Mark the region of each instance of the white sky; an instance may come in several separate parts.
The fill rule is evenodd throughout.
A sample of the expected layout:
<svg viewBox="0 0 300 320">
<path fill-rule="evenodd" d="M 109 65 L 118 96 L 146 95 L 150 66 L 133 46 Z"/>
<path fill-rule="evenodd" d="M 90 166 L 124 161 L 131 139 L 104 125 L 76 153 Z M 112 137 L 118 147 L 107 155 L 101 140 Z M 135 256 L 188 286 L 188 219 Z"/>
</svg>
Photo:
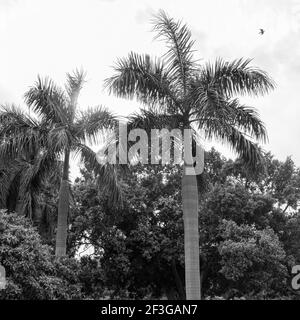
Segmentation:
<svg viewBox="0 0 300 320">
<path fill-rule="evenodd" d="M 174 18 L 182 18 L 189 26 L 196 41 L 196 56 L 206 61 L 221 57 L 229 60 L 242 57 L 254 59 L 252 64 L 261 68 L 269 73 L 277 83 L 277 89 L 266 97 L 244 100 L 249 104 L 257 108 L 268 129 L 269 143 L 263 147 L 282 160 L 291 154 L 296 164 L 300 166 L 300 125 L 300 110 L 298 103 L 300 96 L 300 0 L 187 0 L 183 1 L 169 0 L 0 0 L 0 103 L 14 103 L 24 106 L 23 95 L 29 86 L 33 84 L 38 75 L 49 76 L 60 85 L 64 85 L 65 73 L 81 67 L 87 71 L 87 82 L 83 90 L 79 101 L 82 108 L 103 104 L 117 114 L 126 115 L 138 108 L 138 104 L 133 101 L 127 101 L 108 96 L 103 89 L 103 80 L 112 74 L 111 67 L 118 57 L 124 57 L 131 51 L 159 56 L 164 52 L 163 43 L 154 41 L 150 23 L 151 15 L 161 8 Z M 267 32 L 261 37 L 258 33 L 261 27 Z"/>
</svg>

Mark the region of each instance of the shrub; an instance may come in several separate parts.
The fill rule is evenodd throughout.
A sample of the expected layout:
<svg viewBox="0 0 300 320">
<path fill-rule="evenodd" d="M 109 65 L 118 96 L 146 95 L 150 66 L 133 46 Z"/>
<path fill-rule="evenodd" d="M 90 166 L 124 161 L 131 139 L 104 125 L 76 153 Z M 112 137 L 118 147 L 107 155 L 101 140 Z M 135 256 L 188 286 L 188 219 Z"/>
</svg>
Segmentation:
<svg viewBox="0 0 300 320">
<path fill-rule="evenodd" d="M 85 298 L 82 286 L 79 280 L 80 274 L 80 262 L 74 259 L 68 258 L 61 259 L 57 262 L 53 254 L 52 248 L 43 244 L 38 233 L 29 220 L 15 214 L 7 214 L 4 210 L 0 210 L 0 263 L 6 268 L 6 280 L 7 284 L 5 289 L 0 291 L 0 299 L 78 299 Z"/>
</svg>

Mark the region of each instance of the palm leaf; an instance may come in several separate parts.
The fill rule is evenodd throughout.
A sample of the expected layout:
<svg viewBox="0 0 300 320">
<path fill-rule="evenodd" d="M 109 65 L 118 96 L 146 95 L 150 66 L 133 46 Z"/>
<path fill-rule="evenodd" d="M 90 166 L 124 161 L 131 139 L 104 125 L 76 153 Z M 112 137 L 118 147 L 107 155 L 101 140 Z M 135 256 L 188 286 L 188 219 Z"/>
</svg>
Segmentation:
<svg viewBox="0 0 300 320">
<path fill-rule="evenodd" d="M 32 117 L 26 114 L 18 108 L 14 106 L 3 106 L 0 112 L 0 156 L 3 159 L 13 159 L 21 155 L 28 154 L 35 154 L 39 148 L 45 145 L 45 136 L 47 124 L 38 121 Z"/>
<path fill-rule="evenodd" d="M 207 63 L 201 71 L 200 82 L 205 85 L 213 86 L 223 95 L 230 97 L 237 94 L 240 95 L 248 94 L 257 96 L 266 94 L 275 87 L 274 81 L 263 71 L 258 68 L 249 65 L 251 61 L 250 59 L 240 59 L 229 62 L 225 61 L 220 58 L 215 61 L 215 63 Z"/>
<path fill-rule="evenodd" d="M 19 197 L 21 205 L 19 209 L 21 214 L 27 216 L 31 219 L 34 219 L 33 214 L 39 202 L 38 200 L 40 196 L 45 180 L 49 178 L 60 166 L 58 161 L 56 161 L 55 156 L 51 153 L 45 151 L 38 154 L 33 161 L 29 162 L 23 160 L 21 164 L 22 170 L 20 177 L 20 184 Z"/>
<path fill-rule="evenodd" d="M 204 132 L 205 138 L 211 139 L 215 139 L 227 144 L 238 154 L 241 159 L 251 170 L 255 170 L 256 165 L 260 164 L 264 162 L 263 158 L 263 154 L 261 149 L 258 144 L 254 142 L 250 139 L 246 137 L 243 133 L 234 126 L 229 124 L 222 119 L 203 119 L 201 126 Z"/>
<path fill-rule="evenodd" d="M 131 130 L 137 128 L 145 130 L 149 134 L 151 131 L 151 129 L 174 129 L 181 128 L 183 123 L 182 122 L 182 117 L 179 115 L 174 115 L 166 113 L 162 113 L 153 109 L 140 109 L 140 111 L 132 114 L 128 118 L 128 129 Z"/>
<path fill-rule="evenodd" d="M 191 33 L 187 26 L 179 21 L 177 22 L 170 18 L 162 9 L 155 17 L 153 20 L 153 29 L 157 34 L 156 38 L 160 38 L 166 42 L 168 49 L 164 57 L 168 66 L 168 71 L 172 79 L 177 85 L 177 90 L 180 89 L 182 94 L 185 96 L 187 87 L 188 78 L 194 74 L 196 68 L 196 64 L 193 58 L 193 49 L 194 42 L 191 38 Z"/>
<path fill-rule="evenodd" d="M 64 126 L 54 126 L 49 130 L 47 140 L 47 150 L 52 152 L 53 153 L 57 154 L 61 154 L 68 148 L 73 144 L 74 138 L 71 134 L 69 130 Z"/>
<path fill-rule="evenodd" d="M 67 73 L 67 82 L 65 88 L 69 98 L 69 104 L 68 108 L 69 122 L 72 122 L 75 116 L 77 105 L 78 98 L 83 85 L 85 81 L 85 79 L 86 73 L 82 70 L 76 70 L 71 74 L 72 73 Z"/>
<path fill-rule="evenodd" d="M 111 129 L 117 127 L 117 120 L 116 116 L 111 113 L 107 108 L 100 106 L 93 108 L 89 108 L 85 111 L 80 113 L 79 119 L 76 122 L 74 126 L 74 131 L 76 136 L 80 137 L 82 142 L 87 139 L 90 143 L 98 143 L 99 139 L 99 135 L 103 131 Z"/>
<path fill-rule="evenodd" d="M 193 114 L 194 118 L 192 122 L 196 121 L 201 129 L 201 124 L 207 120 L 214 119 L 218 119 L 222 121 L 226 122 L 230 125 L 236 126 L 246 134 L 251 136 L 254 138 L 263 142 L 267 142 L 267 134 L 266 129 L 264 123 L 260 119 L 256 110 L 253 108 L 246 106 L 240 104 L 238 99 L 228 100 L 223 99 L 220 95 L 210 95 L 197 106 L 194 110 Z"/>
<path fill-rule="evenodd" d="M 110 204 L 113 206 L 117 204 L 122 203 L 122 192 L 121 187 L 119 182 L 117 169 L 115 165 L 108 164 L 101 164 L 97 161 L 96 154 L 92 149 L 87 146 L 83 144 L 78 143 L 74 149 L 76 153 L 80 154 L 81 160 L 87 168 L 91 168 L 94 172 L 97 178 L 97 182 L 98 186 L 108 192 L 110 196 Z"/>
<path fill-rule="evenodd" d="M 177 104 L 175 93 L 173 93 L 168 73 L 164 69 L 163 63 L 156 59 L 151 59 L 149 55 L 141 55 L 134 53 L 130 53 L 128 57 L 121 60 L 120 58 L 113 70 L 117 73 L 115 75 L 105 80 L 105 87 L 108 87 L 109 92 L 119 97 L 127 98 L 131 99 L 135 97 L 141 102 L 148 105 L 164 105 L 164 104 L 176 106 Z"/>
<path fill-rule="evenodd" d="M 25 102 L 40 116 L 49 122 L 54 123 L 60 123 L 67 124 L 67 112 L 66 97 L 63 91 L 54 84 L 53 81 L 48 78 L 42 79 L 39 76 L 38 79 L 33 87 L 30 88 L 25 94 Z"/>
</svg>

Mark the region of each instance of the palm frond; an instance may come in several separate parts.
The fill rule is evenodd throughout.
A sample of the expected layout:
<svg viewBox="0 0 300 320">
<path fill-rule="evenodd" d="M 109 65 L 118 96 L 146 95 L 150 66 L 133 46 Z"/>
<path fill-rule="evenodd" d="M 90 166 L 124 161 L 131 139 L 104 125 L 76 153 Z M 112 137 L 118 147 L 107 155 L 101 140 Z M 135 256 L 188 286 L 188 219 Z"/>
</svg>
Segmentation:
<svg viewBox="0 0 300 320">
<path fill-rule="evenodd" d="M 60 163 L 56 159 L 54 154 L 44 151 L 37 154 L 34 160 L 30 162 L 23 160 L 21 164 L 22 171 L 20 176 L 19 197 L 20 206 L 19 208 L 20 214 L 27 216 L 31 219 L 33 218 L 33 214 L 38 205 L 38 200 L 42 189 L 46 179 L 47 179 L 60 167 Z"/>
<path fill-rule="evenodd" d="M 266 94 L 275 88 L 275 82 L 269 77 L 267 73 L 258 68 L 249 65 L 251 61 L 250 59 L 238 59 L 231 62 L 224 61 L 223 59 L 219 58 L 213 63 L 207 63 L 201 72 L 200 80 L 201 84 L 214 86 L 220 93 L 228 97 L 231 97 L 236 94 L 241 95 L 247 94 L 256 96 Z"/>
<path fill-rule="evenodd" d="M 151 133 L 151 129 L 174 129 L 181 128 L 183 123 L 182 122 L 182 117 L 179 113 L 174 115 L 165 113 L 160 113 L 153 109 L 140 109 L 140 111 L 132 114 L 128 118 L 128 130 L 136 129 L 136 128 L 145 130 L 147 133 Z"/>
<path fill-rule="evenodd" d="M 8 167 L 2 165 L 0 168 L 0 208 L 4 208 L 6 204 L 6 200 L 8 193 L 9 189 L 10 175 L 10 171 Z"/>
<path fill-rule="evenodd" d="M 13 125 L 18 127 L 22 126 L 31 127 L 35 127 L 39 125 L 39 122 L 35 119 L 21 110 L 21 108 L 16 106 L 13 104 L 11 105 L 1 105 L 0 110 L 0 120 L 1 126 L 4 124 L 12 123 L 13 121 Z"/>
<path fill-rule="evenodd" d="M 38 121 L 22 111 L 21 109 L 14 106 L 3 106 L 0 111 L 0 155 L 2 159 L 7 158 L 13 159 L 18 156 L 32 153 L 33 154 L 42 146 L 45 144 L 45 140 L 46 124 L 42 122 Z"/>
<path fill-rule="evenodd" d="M 47 141 L 47 150 L 57 154 L 64 152 L 66 148 L 70 148 L 74 140 L 74 139 L 69 131 L 65 126 L 54 126 L 54 127 L 50 129 L 48 134 Z"/>
<path fill-rule="evenodd" d="M 168 162 L 176 159 L 176 161 L 181 160 L 183 144 L 183 133 L 184 125 L 183 116 L 180 114 L 174 114 L 160 113 L 159 111 L 151 109 L 148 110 L 144 109 L 140 109 L 140 111 L 133 114 L 128 117 L 128 122 L 127 127 L 128 131 L 135 129 L 141 129 L 146 131 L 148 139 L 148 146 L 153 146 L 153 142 L 158 149 L 155 151 L 149 148 L 148 157 L 149 157 L 148 162 L 151 163 L 151 152 L 158 153 L 155 158 L 158 162 L 163 159 Z M 131 147 L 135 142 L 127 141 L 127 149 Z M 193 135 L 195 138 L 195 133 L 193 130 Z M 154 129 L 159 131 L 152 132 Z M 136 160 L 138 163 L 138 155 Z"/>
<path fill-rule="evenodd" d="M 34 155 L 34 158 L 30 159 L 20 158 L 5 162 L 3 166 L 5 169 L 0 169 L 0 185 L 5 185 L 5 189 L 0 187 L 1 195 L 1 205 L 6 207 L 11 210 L 17 210 L 19 214 L 21 214 L 33 218 L 33 214 L 39 203 L 38 200 L 45 182 L 55 171 L 56 173 L 59 166 L 59 162 L 55 160 L 55 156 L 44 151 Z"/>
<path fill-rule="evenodd" d="M 156 37 L 166 41 L 168 50 L 164 56 L 168 66 L 168 70 L 174 82 L 178 83 L 177 89 L 181 89 L 181 94 L 186 95 L 188 77 L 189 78 L 195 71 L 196 67 L 196 63 L 193 57 L 193 49 L 194 42 L 191 38 L 191 33 L 186 24 L 182 24 L 181 21 L 175 21 L 171 18 L 162 10 L 153 18 L 153 30 L 158 33 Z"/>
<path fill-rule="evenodd" d="M 263 154 L 261 149 L 258 144 L 254 142 L 250 139 L 246 137 L 243 133 L 234 126 L 227 123 L 222 119 L 216 119 L 203 119 L 201 124 L 205 137 L 209 139 L 215 139 L 227 144 L 238 154 L 240 158 L 250 170 L 255 170 L 256 165 L 264 163 Z"/>
<path fill-rule="evenodd" d="M 113 114 L 106 108 L 102 106 L 99 106 L 94 108 L 89 108 L 85 111 L 80 113 L 79 118 L 76 122 L 74 126 L 74 131 L 76 136 L 80 137 L 82 142 L 87 140 L 91 143 L 98 143 L 99 139 L 99 134 L 104 131 L 117 127 L 118 122 L 117 117 Z"/>
<path fill-rule="evenodd" d="M 94 172 L 97 178 L 97 183 L 101 189 L 102 188 L 107 191 L 110 196 L 110 202 L 113 206 L 117 204 L 122 204 L 122 192 L 118 177 L 117 166 L 106 163 L 107 164 L 101 164 L 97 161 L 96 154 L 92 149 L 87 146 L 79 143 L 74 147 L 74 151 L 81 155 L 81 161 L 85 164 L 87 168 L 91 168 Z"/>
<path fill-rule="evenodd" d="M 69 98 L 69 109 L 68 107 L 69 116 L 73 119 L 75 115 L 77 104 L 78 98 L 81 90 L 85 81 L 86 74 L 83 70 L 79 70 L 77 69 L 72 73 L 67 73 L 67 82 L 65 88 Z"/>
<path fill-rule="evenodd" d="M 133 99 L 131 98 L 136 98 L 141 102 L 148 105 L 164 105 L 164 104 L 176 106 L 177 102 L 176 97 L 172 89 L 168 73 L 166 72 L 162 63 L 157 59 L 151 59 L 149 55 L 142 55 L 131 52 L 127 58 L 119 59 L 113 70 L 117 73 L 115 75 L 105 80 L 105 87 L 108 88 L 109 92 L 119 97 Z"/>
<path fill-rule="evenodd" d="M 251 136 L 257 140 L 262 141 L 264 144 L 267 140 L 267 134 L 265 126 L 263 122 L 261 121 L 257 112 L 254 108 L 243 105 L 240 104 L 238 99 L 229 100 L 225 100 L 222 96 L 218 95 L 211 94 L 205 97 L 201 102 L 194 110 L 193 114 L 194 118 L 191 122 L 197 122 L 201 128 L 201 124 L 207 120 L 212 119 L 218 119 L 221 121 L 227 122 L 229 126 L 230 125 L 235 126 L 241 130 L 246 134 Z"/>
<path fill-rule="evenodd" d="M 48 78 L 42 79 L 39 76 L 38 79 L 34 85 L 24 94 L 25 101 L 37 114 L 51 123 L 67 123 L 67 114 L 66 97 L 63 91 L 54 84 L 53 81 Z"/>
<path fill-rule="evenodd" d="M 252 107 L 241 105 L 237 99 L 234 99 L 226 104 L 226 107 L 229 111 L 233 118 L 232 123 L 249 135 L 256 139 L 266 143 L 268 139 L 266 128 L 264 124 L 259 117 L 258 112 Z"/>
<path fill-rule="evenodd" d="M 227 140 L 232 148 L 239 156 L 239 157 L 251 171 L 255 171 L 257 167 L 264 164 L 264 154 L 261 147 L 256 143 L 245 137 L 240 131 L 236 129 L 232 129 L 232 133 L 228 136 Z"/>
</svg>

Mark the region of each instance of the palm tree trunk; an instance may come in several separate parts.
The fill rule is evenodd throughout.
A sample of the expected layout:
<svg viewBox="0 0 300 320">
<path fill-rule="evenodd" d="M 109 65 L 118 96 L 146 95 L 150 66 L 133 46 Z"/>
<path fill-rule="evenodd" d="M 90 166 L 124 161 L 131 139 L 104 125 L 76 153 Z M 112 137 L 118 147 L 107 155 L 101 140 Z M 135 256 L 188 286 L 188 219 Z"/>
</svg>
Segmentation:
<svg viewBox="0 0 300 320">
<path fill-rule="evenodd" d="M 198 216 L 198 192 L 196 175 L 186 175 L 186 166 L 185 165 L 182 180 L 182 198 L 183 208 L 184 230 L 184 239 L 185 261 L 185 274 L 186 296 L 187 300 L 201 300 L 200 277 L 200 264 L 199 239 Z"/>
<path fill-rule="evenodd" d="M 63 174 L 59 193 L 58 212 L 57 230 L 56 235 L 56 251 L 55 253 L 56 257 L 61 257 L 66 255 L 67 234 L 68 230 L 68 224 L 67 226 L 69 207 L 69 164 L 70 150 L 65 150 L 65 156 L 63 170 Z"/>
</svg>

